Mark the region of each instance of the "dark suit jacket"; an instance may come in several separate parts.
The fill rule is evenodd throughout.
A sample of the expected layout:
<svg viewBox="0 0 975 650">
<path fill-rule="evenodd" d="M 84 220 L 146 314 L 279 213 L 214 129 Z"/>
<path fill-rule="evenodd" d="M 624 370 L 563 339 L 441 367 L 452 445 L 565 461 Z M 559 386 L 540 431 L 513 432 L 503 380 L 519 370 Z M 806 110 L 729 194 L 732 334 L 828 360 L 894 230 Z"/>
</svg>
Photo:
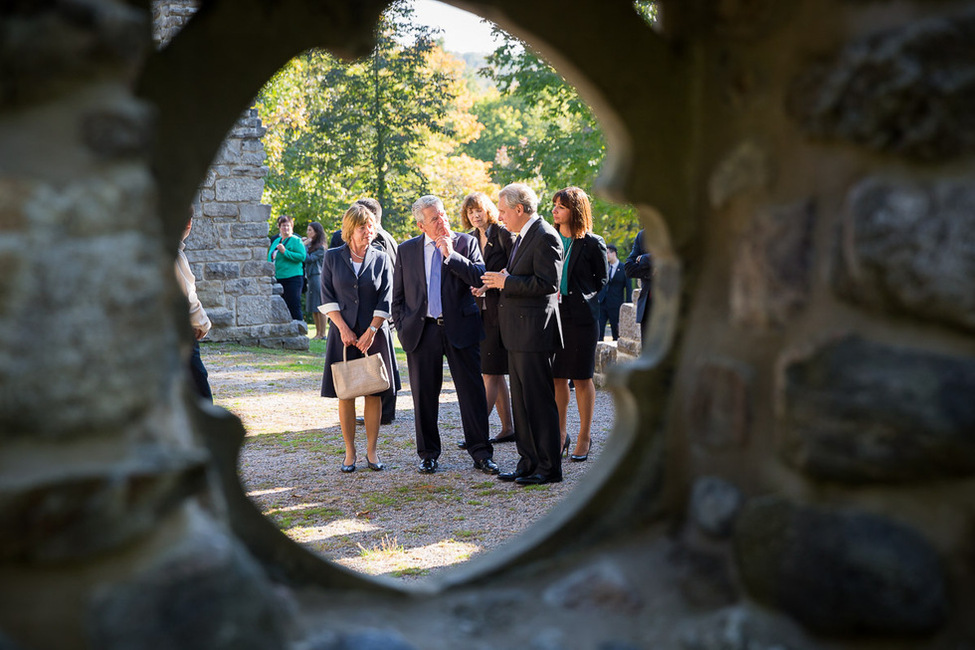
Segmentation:
<svg viewBox="0 0 975 650">
<path fill-rule="evenodd" d="M 368 327 L 376 311 L 390 314 L 393 277 L 393 270 L 387 254 L 372 247 L 367 247 L 364 260 L 358 276 L 354 273 L 349 247 L 344 244 L 340 247 L 327 250 L 323 260 L 321 276 L 321 304 L 337 303 L 342 317 L 348 326 L 359 335 Z"/>
<path fill-rule="evenodd" d="M 599 295 L 599 302 L 602 307 L 608 311 L 613 312 L 618 311 L 622 304 L 630 300 L 631 292 L 631 281 L 627 278 L 623 260 L 619 260 L 615 274 L 611 276 L 607 276 L 607 283 Z"/>
<path fill-rule="evenodd" d="M 646 314 L 647 306 L 652 294 L 651 281 L 653 270 L 652 259 L 645 247 L 643 242 L 644 230 L 640 230 L 636 236 L 631 250 L 624 264 L 625 272 L 628 279 L 641 279 L 641 289 L 637 304 L 636 321 L 642 323 Z M 642 260 L 638 260 L 639 256 L 647 254 Z"/>
<path fill-rule="evenodd" d="M 390 261 L 395 265 L 397 250 L 397 245 L 395 239 L 386 231 L 382 227 L 378 227 L 375 239 L 373 240 L 372 245 L 387 253 L 390 257 Z M 329 244 L 329 248 L 341 247 L 344 243 L 341 230 L 334 232 L 331 236 Z"/>
<path fill-rule="evenodd" d="M 469 234 L 453 233 L 451 238 L 454 251 L 445 261 L 441 276 L 441 295 L 445 334 L 453 347 L 462 348 L 479 343 L 485 337 L 478 306 L 469 287 L 480 286 L 485 267 L 476 241 Z M 424 260 L 425 238 L 422 234 L 399 245 L 393 280 L 392 315 L 403 349 L 408 352 L 414 351 L 419 343 L 427 312 L 427 286 Z"/>
<path fill-rule="evenodd" d="M 558 295 L 561 273 L 562 245 L 558 233 L 549 224 L 539 217 L 527 227 L 513 259 L 507 267 L 508 273 L 499 303 L 499 322 L 503 344 L 511 352 L 551 352 L 562 347 L 562 336 L 558 305 Z"/>
<path fill-rule="evenodd" d="M 515 241 L 515 234 L 504 228 L 499 224 L 492 224 L 487 228 L 486 235 L 487 242 L 484 248 L 480 250 L 480 238 L 477 230 L 473 229 L 469 233 L 476 241 L 483 257 L 486 270 L 495 272 L 500 271 L 506 267 Z M 497 309 L 500 298 L 500 291 L 496 289 L 489 289 L 483 299 L 483 304 L 485 325 L 490 324 L 494 326 L 497 322 Z"/>
<path fill-rule="evenodd" d="M 568 260 L 563 271 L 568 277 L 567 284 L 568 294 L 562 297 L 562 312 L 578 324 L 587 324 L 597 322 L 599 314 L 599 306 L 598 297 L 606 282 L 608 272 L 607 251 L 604 240 L 596 234 L 588 233 L 572 242 Z"/>
</svg>

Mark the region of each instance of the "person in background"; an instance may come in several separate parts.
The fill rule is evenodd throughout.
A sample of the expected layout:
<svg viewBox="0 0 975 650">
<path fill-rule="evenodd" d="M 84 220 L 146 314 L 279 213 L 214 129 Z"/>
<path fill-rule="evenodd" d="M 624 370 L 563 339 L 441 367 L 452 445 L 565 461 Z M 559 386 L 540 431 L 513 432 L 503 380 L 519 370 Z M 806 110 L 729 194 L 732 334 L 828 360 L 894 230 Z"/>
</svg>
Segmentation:
<svg viewBox="0 0 975 650">
<path fill-rule="evenodd" d="M 570 456 L 571 461 L 586 461 L 591 447 L 591 427 L 595 401 L 595 388 L 593 380 L 596 344 L 599 337 L 597 325 L 599 310 L 598 295 L 606 284 L 607 274 L 607 250 L 602 238 L 592 233 L 591 205 L 587 194 L 579 187 L 568 187 L 556 192 L 553 198 L 553 220 L 562 242 L 564 252 L 561 277 L 559 310 L 564 342 L 562 349 L 556 351 L 553 366 L 556 400 L 558 405 L 560 436 L 563 451 L 567 452 L 572 439 L 567 435 L 567 411 L 570 397 L 569 380 L 574 384 L 580 426 L 574 450 Z"/>
<path fill-rule="evenodd" d="M 325 331 L 326 317 L 317 309 L 321 303 L 320 280 L 321 269 L 325 252 L 325 232 L 323 226 L 318 222 L 311 222 L 307 228 L 305 244 L 306 248 L 306 257 L 303 264 L 306 293 L 306 300 L 305 311 L 312 314 L 316 332 L 312 340 L 325 340 Z"/>
<path fill-rule="evenodd" d="M 498 303 L 501 293 L 497 290 L 480 287 L 471 290 L 478 299 L 485 331 L 485 337 L 480 346 L 482 375 L 485 387 L 489 416 L 492 409 L 496 407 L 501 423 L 501 431 L 490 441 L 494 443 L 514 441 L 515 437 L 511 416 L 509 393 L 505 378 L 508 373 L 507 351 L 502 343 L 498 321 Z M 501 271 L 506 265 L 515 241 L 515 235 L 503 227 L 498 221 L 498 210 L 486 193 L 475 192 L 465 197 L 460 211 L 462 224 L 476 240 L 484 262 L 486 271 Z M 463 443 L 457 443 L 462 448 L 467 448 Z"/>
<path fill-rule="evenodd" d="M 331 372 L 331 364 L 343 360 L 343 350 L 350 360 L 377 353 L 381 355 L 391 381 L 391 386 L 385 393 L 392 392 L 392 379 L 398 372 L 392 349 L 388 324 L 391 310 L 393 271 L 388 255 L 370 245 L 376 234 L 375 216 L 364 205 L 352 204 L 343 217 L 343 239 L 349 243 L 326 251 L 322 265 L 321 282 L 322 304 L 319 309 L 332 323 L 327 338 L 321 396 L 337 398 Z M 367 441 L 366 454 L 367 466 L 375 472 L 385 469 L 378 457 L 378 438 L 381 410 L 381 394 L 365 396 L 364 419 Z M 357 456 L 355 444 L 356 424 L 354 399 L 339 399 L 339 418 L 345 444 L 345 458 L 340 470 L 346 474 L 355 471 Z"/>
<path fill-rule="evenodd" d="M 300 238 L 293 235 L 293 219 L 285 214 L 278 217 L 279 236 L 273 239 L 269 247 L 268 260 L 274 263 L 276 281 L 283 287 L 283 297 L 293 320 L 303 321 L 303 316 L 301 308 L 301 293 L 304 277 L 303 263 L 306 257 L 305 247 Z"/>
<path fill-rule="evenodd" d="M 485 272 L 481 281 L 490 288 L 500 290 L 498 314 L 502 340 L 508 353 L 512 408 L 519 461 L 515 470 L 499 474 L 498 479 L 526 486 L 560 482 L 562 478 L 559 432 L 559 414 L 555 399 L 552 366 L 553 353 L 562 346 L 558 305 L 562 252 L 561 242 L 556 230 L 537 215 L 538 198 L 534 191 L 523 183 L 513 183 L 499 191 L 499 218 L 510 230 L 518 235 L 506 268 L 499 272 Z"/>
<path fill-rule="evenodd" d="M 612 338 L 615 341 L 619 339 L 619 315 L 622 304 L 630 301 L 631 293 L 631 282 L 626 276 L 624 269 L 618 258 L 616 245 L 609 244 L 607 247 L 608 273 L 607 283 L 599 295 L 599 304 L 600 308 L 598 330 L 599 339 L 603 340 L 607 321 L 610 325 Z"/>
<path fill-rule="evenodd" d="M 400 245 L 394 273 L 392 313 L 402 347 L 406 351 L 411 390 L 413 398 L 419 473 L 430 474 L 437 471 L 441 447 L 438 419 L 443 379 L 443 367 L 445 357 L 456 389 L 467 452 L 472 458 L 474 468 L 488 474 L 499 474 L 499 468 L 493 460 L 493 449 L 488 436 L 487 405 L 484 386 L 481 376 L 480 343 L 484 336 L 480 313 L 470 288 L 480 286 L 484 265 L 474 238 L 467 234 L 451 232 L 441 199 L 427 194 L 413 203 L 412 210 L 420 234 Z"/>
<path fill-rule="evenodd" d="M 652 308 L 652 291 L 651 282 L 654 271 L 652 258 L 645 246 L 645 230 L 640 230 L 635 237 L 633 245 L 627 259 L 624 264 L 624 268 L 627 279 L 640 279 L 640 292 L 636 307 L 636 322 L 640 323 L 641 339 L 641 346 L 645 344 L 646 332 L 646 327 Z"/>
<path fill-rule="evenodd" d="M 371 244 L 388 255 L 394 268 L 396 263 L 398 246 L 393 236 L 382 228 L 382 216 L 383 212 L 380 203 L 374 198 L 362 198 L 357 200 L 356 204 L 363 205 L 374 214 L 376 226 L 376 236 Z M 402 389 L 399 374 L 392 378 L 393 392 L 385 394 L 382 399 L 382 405 L 381 424 L 386 425 L 391 424 L 395 419 L 396 401 L 398 392 Z"/>
<path fill-rule="evenodd" d="M 184 252 L 186 239 L 190 234 L 192 227 L 192 217 L 186 224 L 179 244 L 175 266 L 176 277 L 182 291 L 186 297 L 189 304 L 190 323 L 193 329 L 195 339 L 189 362 L 189 368 L 192 379 L 197 392 L 202 398 L 212 403 L 212 393 L 208 381 L 208 373 L 202 361 L 199 343 L 208 333 L 211 328 L 211 322 L 197 295 L 194 275 L 191 270 Z"/>
</svg>

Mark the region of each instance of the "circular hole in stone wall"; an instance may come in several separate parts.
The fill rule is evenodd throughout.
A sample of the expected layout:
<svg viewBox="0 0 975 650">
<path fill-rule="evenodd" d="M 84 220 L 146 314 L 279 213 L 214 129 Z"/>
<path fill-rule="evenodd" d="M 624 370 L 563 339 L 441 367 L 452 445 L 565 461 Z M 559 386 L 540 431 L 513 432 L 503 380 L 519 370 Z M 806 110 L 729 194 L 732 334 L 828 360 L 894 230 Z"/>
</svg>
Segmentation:
<svg viewBox="0 0 975 650">
<path fill-rule="evenodd" d="M 225 143 L 220 156 L 268 157 L 262 198 L 267 221 L 241 224 L 251 238 L 266 225 L 271 239 L 277 234 L 276 218 L 283 213 L 295 217 L 295 233 L 303 237 L 310 222 L 322 223 L 327 238 L 340 229 L 342 213 L 357 197 L 375 197 L 383 204 L 383 226 L 400 243 L 418 233 L 409 205 L 423 193 L 442 197 L 452 229 L 463 232 L 459 207 L 468 192 L 483 191 L 496 202 L 498 189 L 509 182 L 525 181 L 539 193 L 539 214 L 552 223 L 552 195 L 561 188 L 578 184 L 592 195 L 593 231 L 618 249 L 611 288 L 624 294 L 616 343 L 611 323 L 606 323 L 596 355 L 596 386 L 618 354 L 625 358 L 639 353 L 639 327 L 634 320 L 635 305 L 627 299 L 624 264 L 639 226 L 635 209 L 601 200 L 590 193 L 607 146 L 592 111 L 552 68 L 524 49 L 516 39 L 498 31 L 483 40 L 482 51 L 456 52 L 485 25 L 469 14 L 433 1 L 395 6 L 384 15 L 379 46 L 369 58 L 347 64 L 321 51 L 309 51 L 287 63 L 263 88 L 254 105 L 261 120 L 237 128 L 267 129 L 256 146 L 251 139 Z M 563 483 L 519 488 L 473 468 L 471 457 L 456 444 L 464 438 L 457 393 L 446 361 L 438 421 L 442 447 L 437 473 L 419 474 L 412 393 L 405 355 L 397 338 L 395 347 L 402 387 L 395 402 L 395 419 L 379 429 L 378 452 L 384 471 L 367 469 L 364 425 L 356 426 L 357 471 L 340 472 L 345 456 L 337 400 L 320 397 L 325 342 L 313 338 L 324 323 L 307 317 L 308 350 L 303 349 L 303 328 L 293 337 L 269 337 L 254 342 L 299 349 L 280 349 L 221 342 L 220 327 L 202 350 L 217 404 L 240 416 L 248 431 L 238 470 L 248 496 L 290 539 L 340 565 L 369 574 L 412 580 L 432 575 L 501 546 L 533 524 L 585 479 L 607 443 L 616 416 L 611 394 L 595 389 L 591 451 L 586 462 L 563 461 Z M 233 233 L 232 215 L 221 215 L 220 157 L 207 180 L 215 193 L 202 189 L 198 240 L 188 239 L 188 256 L 199 259 L 202 299 L 218 301 L 243 281 L 221 277 L 221 264 L 206 261 L 208 233 Z M 567 410 L 568 454 L 575 453 L 580 421 L 577 390 L 572 389 Z M 514 470 L 519 458 L 514 441 L 494 444 L 494 459 L 504 472 Z M 489 419 L 490 436 L 502 434 L 503 423 L 495 408 Z M 448 20 L 442 32 L 428 24 Z M 360 397 L 356 415 L 364 414 Z"/>
</svg>

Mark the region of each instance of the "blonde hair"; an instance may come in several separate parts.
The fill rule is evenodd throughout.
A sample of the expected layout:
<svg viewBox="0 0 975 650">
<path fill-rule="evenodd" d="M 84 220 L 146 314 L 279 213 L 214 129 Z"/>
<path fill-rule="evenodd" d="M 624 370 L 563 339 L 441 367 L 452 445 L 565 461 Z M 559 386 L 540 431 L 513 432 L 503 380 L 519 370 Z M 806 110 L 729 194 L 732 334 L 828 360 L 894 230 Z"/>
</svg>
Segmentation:
<svg viewBox="0 0 975 650">
<path fill-rule="evenodd" d="M 498 223 L 498 209 L 486 193 L 482 192 L 474 192 L 465 197 L 460 210 L 461 225 L 466 229 L 471 229 L 473 226 L 467 216 L 468 211 L 474 209 L 480 209 L 484 211 L 487 216 L 487 220 L 489 224 L 494 224 Z"/>
<path fill-rule="evenodd" d="M 375 223 L 375 215 L 369 208 L 359 203 L 354 203 L 348 208 L 343 217 L 342 224 L 342 238 L 347 244 L 351 243 L 353 234 L 356 229 L 371 220 Z"/>
</svg>

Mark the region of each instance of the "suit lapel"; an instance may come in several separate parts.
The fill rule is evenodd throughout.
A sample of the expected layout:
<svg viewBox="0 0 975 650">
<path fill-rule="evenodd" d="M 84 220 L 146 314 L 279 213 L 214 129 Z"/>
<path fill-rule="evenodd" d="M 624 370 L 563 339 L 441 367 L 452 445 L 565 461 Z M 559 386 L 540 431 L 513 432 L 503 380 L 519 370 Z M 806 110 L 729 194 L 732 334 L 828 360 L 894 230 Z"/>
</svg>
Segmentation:
<svg viewBox="0 0 975 650">
<path fill-rule="evenodd" d="M 515 267 L 517 263 L 523 255 L 527 245 L 534 237 L 536 233 L 541 227 L 541 217 L 539 217 L 530 224 L 528 232 L 521 236 L 519 236 L 521 241 L 517 244 L 518 248 L 513 258 L 512 258 L 510 266 Z M 509 274 L 511 271 L 509 268 Z"/>
</svg>

